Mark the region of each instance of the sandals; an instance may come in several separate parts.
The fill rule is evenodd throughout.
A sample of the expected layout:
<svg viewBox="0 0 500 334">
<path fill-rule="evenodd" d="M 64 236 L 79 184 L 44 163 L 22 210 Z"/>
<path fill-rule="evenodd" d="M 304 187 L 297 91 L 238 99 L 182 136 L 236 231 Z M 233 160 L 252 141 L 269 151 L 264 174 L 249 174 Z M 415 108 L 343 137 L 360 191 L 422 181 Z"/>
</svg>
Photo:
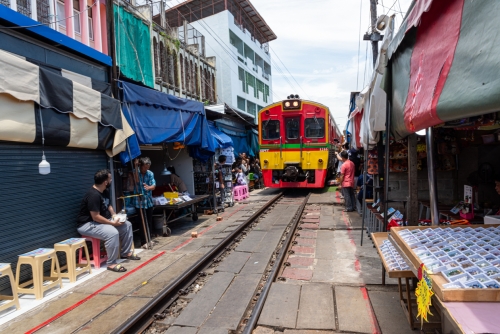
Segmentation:
<svg viewBox="0 0 500 334">
<path fill-rule="evenodd" d="M 127 269 L 121 265 L 119 264 L 115 265 L 117 266 L 111 267 L 107 267 L 107 271 L 108 270 L 115 272 L 120 272 L 122 273 L 127 271 Z"/>
<path fill-rule="evenodd" d="M 123 259 L 134 260 L 138 260 L 142 259 L 135 254 L 135 253 L 133 253 L 129 256 L 122 256 Z"/>
</svg>

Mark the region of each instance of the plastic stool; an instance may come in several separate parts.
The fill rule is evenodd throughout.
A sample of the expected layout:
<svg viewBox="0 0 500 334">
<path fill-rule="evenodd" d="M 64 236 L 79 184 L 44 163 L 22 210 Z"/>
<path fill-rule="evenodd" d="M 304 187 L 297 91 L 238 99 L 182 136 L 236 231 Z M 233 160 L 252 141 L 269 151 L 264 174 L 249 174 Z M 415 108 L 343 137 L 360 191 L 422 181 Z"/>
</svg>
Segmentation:
<svg viewBox="0 0 500 334">
<path fill-rule="evenodd" d="M 74 282 L 77 280 L 77 276 L 87 271 L 91 274 L 91 266 L 90 261 L 85 264 L 81 264 L 76 262 L 76 252 L 78 249 L 80 254 L 83 247 L 87 258 L 89 258 L 89 254 L 87 246 L 84 238 L 71 238 L 60 242 L 53 245 L 56 252 L 63 252 L 66 254 L 66 258 L 67 264 L 59 269 L 61 270 L 60 276 L 63 277 L 69 278 L 70 282 Z M 82 271 L 77 272 L 77 268 L 82 268 Z M 55 274 L 54 271 L 55 268 L 52 268 L 52 273 Z M 66 269 L 67 269 L 67 272 L 61 272 Z"/>
<path fill-rule="evenodd" d="M 40 248 L 30 252 L 20 255 L 18 260 L 16 274 L 16 284 L 18 293 L 34 294 L 36 299 L 42 299 L 44 292 L 58 285 L 62 288 L 62 280 L 60 276 L 60 270 L 58 260 L 54 249 Z M 31 265 L 33 279 L 21 284 L 19 284 L 21 264 L 26 264 Z M 52 261 L 51 267 L 52 269 L 55 265 L 57 277 L 54 277 L 51 271 L 51 276 L 43 276 L 44 269 L 43 265 L 48 259 Z M 33 284 L 33 288 L 26 288 L 29 284 Z M 50 284 L 43 284 L 48 280 Z"/>
<path fill-rule="evenodd" d="M 0 305 L 0 311 L 3 311 L 15 305 L 16 309 L 20 309 L 20 305 L 19 303 L 17 289 L 11 267 L 10 263 L 0 263 L 0 276 L 2 276 L 7 275 L 9 278 L 13 296 L 1 295 L 0 296 L 0 300 L 10 300 L 10 302 L 5 303 L 2 305 Z"/>
<path fill-rule="evenodd" d="M 107 256 L 105 256 L 101 258 L 100 249 L 101 240 L 96 238 L 91 237 L 82 235 L 82 239 L 83 238 L 92 242 L 92 258 L 90 261 L 88 256 L 86 259 L 82 259 L 82 250 L 80 247 L 79 254 L 79 263 L 85 263 L 89 262 L 89 263 L 93 264 L 95 269 L 99 269 L 101 263 L 107 261 Z"/>
<path fill-rule="evenodd" d="M 246 185 L 241 185 L 233 188 L 233 192 L 234 200 L 238 201 L 243 200 L 249 197 L 248 192 L 248 186 Z"/>
</svg>

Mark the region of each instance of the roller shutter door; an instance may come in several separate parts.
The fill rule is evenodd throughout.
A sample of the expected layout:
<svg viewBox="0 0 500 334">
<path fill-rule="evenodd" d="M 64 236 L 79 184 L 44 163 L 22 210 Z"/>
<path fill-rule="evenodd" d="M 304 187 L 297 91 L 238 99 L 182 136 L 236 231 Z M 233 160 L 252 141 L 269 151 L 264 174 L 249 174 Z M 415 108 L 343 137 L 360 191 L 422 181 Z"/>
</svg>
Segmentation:
<svg viewBox="0 0 500 334">
<path fill-rule="evenodd" d="M 0 222 L 0 262 L 12 263 L 12 267 L 14 272 L 18 255 L 40 247 L 53 248 L 53 244 L 68 238 L 78 236 L 76 229 L 76 218 L 81 200 L 84 194 L 93 183 L 93 175 L 99 169 L 108 168 L 108 159 L 104 151 L 89 150 L 61 147 L 45 147 L 45 153 L 47 160 L 51 165 L 51 173 L 47 175 L 41 175 L 37 172 L 42 155 L 42 149 L 40 145 L 17 144 L 0 142 L 0 203 L 1 207 Z M 31 274 L 25 267 L 21 275 L 21 281 L 27 280 Z M 0 284 L 0 290 L 6 287 Z"/>
</svg>

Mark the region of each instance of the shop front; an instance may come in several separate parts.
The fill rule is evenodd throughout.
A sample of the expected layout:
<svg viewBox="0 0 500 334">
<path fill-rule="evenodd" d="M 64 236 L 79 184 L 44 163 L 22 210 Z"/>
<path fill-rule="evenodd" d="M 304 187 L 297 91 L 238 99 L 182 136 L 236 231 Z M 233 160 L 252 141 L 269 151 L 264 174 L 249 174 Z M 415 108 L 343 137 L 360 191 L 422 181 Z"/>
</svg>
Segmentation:
<svg viewBox="0 0 500 334">
<path fill-rule="evenodd" d="M 93 183 L 93 175 L 98 169 L 110 168 L 112 156 L 125 148 L 126 139 L 133 132 L 122 116 L 119 102 L 95 88 L 107 86 L 104 82 L 92 84 L 92 79 L 82 80 L 85 76 L 43 64 L 37 65 L 17 55 L 0 50 L 0 152 L 0 170 L 3 174 L 3 191 L 0 196 L 3 206 L 3 214 L 0 224 L 0 262 L 15 264 L 19 255 L 40 247 L 52 248 L 54 243 L 77 235 L 75 218 L 83 195 Z M 43 158 L 50 164 L 50 173 L 42 175 L 39 171 L 39 165 Z M 22 270 L 21 281 L 26 280 L 31 274 Z M 73 76 L 77 81 L 70 80 L 67 76 Z"/>
<path fill-rule="evenodd" d="M 500 229 L 495 215 L 500 208 L 500 194 L 495 188 L 500 168 L 499 114 L 500 106 L 498 76 L 500 70 L 494 59 L 499 47 L 492 37 L 497 28 L 490 22 L 500 11 L 500 5 L 493 3 L 458 1 L 449 2 L 424 1 L 415 3 L 400 29 L 382 54 L 387 56 L 387 70 L 381 74 L 377 71 L 360 104 L 365 110 L 359 135 L 363 143 L 372 145 L 372 158 L 379 163 L 371 171 L 379 175 L 379 191 L 374 202 L 365 204 L 365 221 L 380 255 L 385 274 L 400 279 L 400 299 L 412 328 L 437 326 L 442 332 L 495 333 L 500 332 L 500 325 L 495 316 L 499 309 L 500 279 Z M 419 281 L 414 292 L 406 293 L 401 286 L 401 281 L 405 279 L 408 287 L 412 276 Z M 384 129 L 370 115 L 377 114 L 386 120 Z M 390 129 L 375 142 L 377 131 Z M 411 304 L 418 307 L 418 314 L 411 310 Z M 383 97 L 374 88 L 383 88 Z M 369 106 L 378 106 L 373 114 Z"/>
</svg>

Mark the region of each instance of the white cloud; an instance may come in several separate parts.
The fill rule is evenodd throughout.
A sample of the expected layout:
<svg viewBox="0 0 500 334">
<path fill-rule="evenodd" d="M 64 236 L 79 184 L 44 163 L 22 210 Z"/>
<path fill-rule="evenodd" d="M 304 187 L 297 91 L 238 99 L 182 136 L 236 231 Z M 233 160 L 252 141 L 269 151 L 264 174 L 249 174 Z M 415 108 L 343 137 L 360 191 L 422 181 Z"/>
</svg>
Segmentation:
<svg viewBox="0 0 500 334">
<path fill-rule="evenodd" d="M 302 97 L 327 105 L 342 129 L 347 120 L 350 92 L 359 90 L 370 80 L 372 63 L 371 47 L 366 40 L 359 42 L 360 16 L 360 5 L 362 1 L 361 22 L 361 37 L 369 29 L 369 2 L 365 0 L 309 0 L 305 1 L 293 0 L 251 0 L 251 2 L 278 37 L 275 41 L 270 42 L 273 62 L 273 81 L 274 99 L 282 99 L 291 93 L 297 93 Z M 398 3 L 391 0 L 379 1 L 378 14 L 388 13 L 381 5 L 399 11 Z M 412 0 L 400 0 L 401 10 L 405 11 Z M 286 66 L 302 89 L 301 90 L 285 69 L 278 57 Z M 396 26 L 402 22 L 401 14 L 397 13 Z M 279 73 L 276 64 L 287 74 Z M 358 66 L 358 43 L 360 45 Z M 288 82 L 289 80 L 296 89 L 292 88 Z M 358 67 L 359 69 L 359 79 L 357 84 Z"/>
<path fill-rule="evenodd" d="M 273 98 L 276 102 L 292 93 L 311 100 L 327 105 L 342 129 L 347 120 L 350 92 L 361 90 L 371 77 L 372 57 L 369 42 L 362 40 L 362 35 L 368 31 L 370 24 L 369 2 L 365 0 L 250 0 L 254 6 L 277 36 L 277 40 L 270 42 L 271 49 L 273 82 Z M 378 15 L 389 13 L 396 15 L 396 28 L 403 21 L 400 11 L 406 12 L 412 0 L 378 0 Z M 175 6 L 184 0 L 167 1 L 167 6 Z M 291 78 L 281 61 L 285 64 L 295 80 Z M 284 72 L 281 74 L 278 67 Z"/>
</svg>

